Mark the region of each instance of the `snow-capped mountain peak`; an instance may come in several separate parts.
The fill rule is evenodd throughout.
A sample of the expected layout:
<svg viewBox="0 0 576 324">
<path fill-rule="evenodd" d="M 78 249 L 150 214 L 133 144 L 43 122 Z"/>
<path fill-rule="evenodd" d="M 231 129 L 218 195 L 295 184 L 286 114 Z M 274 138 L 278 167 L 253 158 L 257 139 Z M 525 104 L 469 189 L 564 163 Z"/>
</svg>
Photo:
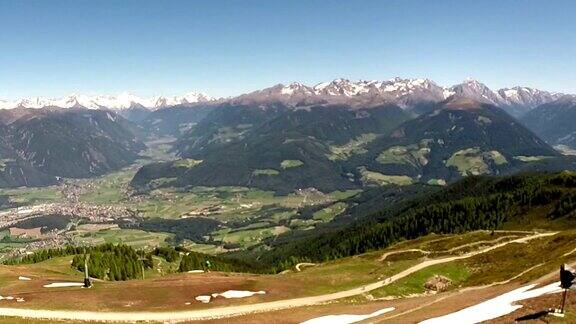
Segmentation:
<svg viewBox="0 0 576 324">
<path fill-rule="evenodd" d="M 41 97 L 31 98 L 24 98 L 16 101 L 0 100 L 0 109 L 25 108 L 45 108 L 49 107 L 66 108 L 81 107 L 91 109 L 127 109 L 137 107 L 143 107 L 149 109 L 156 109 L 169 106 L 182 105 L 187 105 L 214 101 L 215 99 L 205 94 L 196 92 L 189 92 L 181 96 L 159 96 L 146 98 L 140 97 L 129 92 L 123 92 L 117 95 L 95 95 L 73 94 L 60 98 L 45 98 Z"/>
<path fill-rule="evenodd" d="M 297 82 L 286 85 L 281 84 L 249 93 L 230 99 L 229 102 L 240 104 L 256 104 L 263 105 L 273 103 L 279 103 L 290 106 L 322 104 L 340 104 L 355 107 L 366 107 L 387 104 L 395 104 L 404 108 L 408 108 L 423 104 L 437 103 L 455 95 L 506 108 L 510 107 L 513 113 L 522 114 L 524 109 L 531 109 L 540 104 L 556 100 L 561 95 L 525 87 L 518 87 L 494 91 L 484 84 L 474 79 L 469 78 L 459 84 L 449 87 L 444 87 L 427 78 L 404 78 L 396 77 L 384 81 L 372 80 L 363 80 L 353 81 L 344 78 L 340 78 L 310 86 Z"/>
<path fill-rule="evenodd" d="M 179 96 L 159 96 L 143 98 L 129 92 L 125 92 L 115 95 L 94 95 L 74 94 L 61 98 L 54 99 L 42 98 L 26 98 L 14 101 L 0 100 L 0 109 L 57 107 L 64 108 L 83 107 L 91 109 L 124 109 L 137 108 L 156 109 L 181 105 L 192 105 L 200 103 L 228 103 L 244 105 L 256 105 L 281 104 L 287 106 L 333 105 L 344 105 L 352 107 L 371 107 L 392 104 L 408 109 L 423 105 L 435 104 L 455 95 L 498 106 L 506 109 L 512 114 L 518 116 L 540 105 L 559 99 L 563 94 L 544 91 L 528 87 L 519 87 L 505 88 L 494 91 L 484 84 L 474 79 L 469 78 L 459 84 L 449 87 L 444 87 L 427 78 L 407 78 L 395 77 L 387 80 L 362 80 L 354 81 L 344 78 L 340 78 L 310 86 L 297 82 L 280 84 L 231 98 L 216 99 L 202 93 L 189 92 Z"/>
<path fill-rule="evenodd" d="M 489 87 L 482 83 L 472 78 L 468 78 L 463 82 L 450 88 L 450 89 L 455 95 L 472 99 L 481 102 L 489 103 L 498 106 L 506 103 L 506 100 L 496 92 L 492 91 Z"/>
<path fill-rule="evenodd" d="M 341 79 L 336 79 L 330 82 L 320 83 L 313 87 L 314 91 L 316 95 L 337 96 L 345 96 L 350 97 L 359 95 L 365 93 L 369 92 L 369 86 L 366 81 L 352 82 L 347 79 L 343 79 L 339 78 Z"/>
</svg>

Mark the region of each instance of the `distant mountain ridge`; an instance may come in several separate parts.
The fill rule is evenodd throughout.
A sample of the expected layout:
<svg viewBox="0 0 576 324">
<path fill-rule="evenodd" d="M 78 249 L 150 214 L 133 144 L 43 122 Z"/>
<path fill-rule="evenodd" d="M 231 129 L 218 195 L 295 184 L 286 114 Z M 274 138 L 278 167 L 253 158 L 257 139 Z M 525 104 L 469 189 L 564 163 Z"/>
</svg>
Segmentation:
<svg viewBox="0 0 576 324">
<path fill-rule="evenodd" d="M 103 174 L 130 164 L 139 157 L 138 153 L 146 147 L 139 139 L 139 129 L 133 124 L 112 111 L 92 110 L 81 108 L 69 109 L 30 109 L 0 110 L 0 187 L 37 186 L 47 185 L 56 183 L 58 177 L 84 178 Z"/>
<path fill-rule="evenodd" d="M 158 96 L 143 98 L 126 92 L 118 95 L 89 95 L 75 94 L 58 99 L 36 98 L 28 98 L 12 101 L 0 100 L 0 109 L 27 108 L 42 108 L 51 107 L 125 110 L 134 109 L 156 110 L 162 108 L 180 106 L 232 104 L 233 105 L 260 105 L 281 104 L 287 106 L 330 105 L 344 105 L 363 108 L 388 104 L 393 104 L 406 109 L 416 109 L 420 106 L 443 101 L 453 95 L 457 95 L 500 107 L 517 117 L 536 107 L 557 100 L 566 94 L 545 91 L 528 87 L 516 87 L 493 90 L 478 81 L 471 79 L 450 87 L 441 86 L 431 80 L 422 78 L 397 78 L 381 81 L 374 80 L 370 81 L 361 80 L 353 81 L 341 78 L 311 86 L 296 82 L 286 85 L 281 84 L 233 97 L 217 99 L 206 94 L 197 92 L 190 92 L 180 96 Z"/>
<path fill-rule="evenodd" d="M 572 96 L 565 96 L 557 100 L 541 105 L 527 113 L 521 120 L 524 124 L 545 140 L 554 145 L 561 145 L 576 148 L 576 97 Z"/>
<path fill-rule="evenodd" d="M 195 92 L 190 92 L 180 96 L 168 96 L 140 97 L 127 92 L 116 95 L 92 95 L 74 94 L 61 98 L 44 98 L 40 97 L 30 98 L 25 98 L 13 101 L 4 100 L 0 100 L 0 109 L 29 108 L 76 108 L 99 109 L 109 109 L 118 110 L 136 108 L 144 108 L 152 110 L 179 105 L 193 104 L 209 102 L 217 100 L 203 93 Z"/>
<path fill-rule="evenodd" d="M 562 169 L 571 167 L 561 155 L 499 107 L 452 94 L 449 99 L 435 105 L 417 117 L 396 105 L 385 105 L 368 108 L 351 108 L 346 105 L 315 105 L 290 109 L 285 106 L 231 105 L 212 110 L 206 117 L 179 137 L 174 147 L 181 160 L 146 165 L 139 170 L 132 182 L 133 186 L 145 190 L 163 186 L 249 186 L 286 193 L 299 189 L 313 187 L 324 192 L 390 184 L 404 185 L 416 182 L 443 185 L 468 175 L 491 174 L 504 174 L 522 170 Z"/>
<path fill-rule="evenodd" d="M 494 91 L 478 81 L 469 79 L 460 84 L 449 87 L 444 87 L 428 79 L 410 79 L 394 78 L 386 81 L 359 81 L 355 82 L 344 79 L 338 79 L 313 86 L 308 86 L 297 82 L 287 85 L 278 84 L 272 87 L 242 95 L 228 100 L 233 103 L 246 105 L 279 103 L 290 106 L 300 106 L 326 104 L 342 104 L 364 108 L 386 104 L 393 104 L 406 109 L 412 109 L 424 104 L 438 103 L 454 95 L 467 98 L 501 107 L 513 115 L 518 116 L 542 104 L 549 103 L 566 95 L 525 87 L 504 88 Z"/>
</svg>

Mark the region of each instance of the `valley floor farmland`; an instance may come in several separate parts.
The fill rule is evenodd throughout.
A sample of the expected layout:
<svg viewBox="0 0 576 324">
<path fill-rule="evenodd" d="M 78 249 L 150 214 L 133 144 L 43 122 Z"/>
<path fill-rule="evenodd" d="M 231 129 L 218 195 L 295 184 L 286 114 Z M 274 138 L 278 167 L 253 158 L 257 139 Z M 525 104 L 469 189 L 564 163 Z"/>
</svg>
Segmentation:
<svg viewBox="0 0 576 324">
<path fill-rule="evenodd" d="M 330 221 L 346 208 L 346 203 L 338 201 L 359 193 L 354 190 L 343 192 L 324 193 L 311 189 L 304 189 L 287 195 L 277 195 L 273 192 L 244 187 L 197 187 L 181 189 L 170 187 L 161 187 L 142 193 L 135 193 L 129 184 L 139 167 L 146 163 L 177 159 L 169 150 L 172 138 L 162 138 L 148 142 L 148 150 L 143 153 L 143 159 L 122 170 L 91 179 L 65 179 L 60 185 L 37 188 L 0 189 L 0 196 L 8 197 L 0 214 L 0 228 L 26 226 L 20 222 L 23 218 L 40 219 L 48 215 L 63 215 L 72 219 L 66 227 L 47 233 L 40 239 L 19 241 L 9 237 L 0 244 L 0 253 L 4 250 L 8 257 L 39 249 L 71 244 L 123 243 L 145 248 L 177 243 L 185 245 L 189 249 L 205 253 L 216 254 L 231 250 L 243 249 L 292 230 L 307 230 Z M 318 209 L 309 215 L 300 215 L 299 210 L 310 207 Z M 205 229 L 198 229 L 197 223 L 208 223 L 213 224 Z M 197 163 L 182 163 L 182 167 L 193 168 Z"/>
</svg>

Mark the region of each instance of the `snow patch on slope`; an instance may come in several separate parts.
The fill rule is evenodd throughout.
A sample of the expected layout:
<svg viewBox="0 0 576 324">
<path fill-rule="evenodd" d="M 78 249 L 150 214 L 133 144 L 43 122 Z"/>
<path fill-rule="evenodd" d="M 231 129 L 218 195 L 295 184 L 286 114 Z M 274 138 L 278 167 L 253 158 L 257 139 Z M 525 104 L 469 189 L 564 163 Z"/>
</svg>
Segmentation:
<svg viewBox="0 0 576 324">
<path fill-rule="evenodd" d="M 359 322 L 367 319 L 379 316 L 386 313 L 394 310 L 394 307 L 390 307 L 365 315 L 353 315 L 347 314 L 333 315 L 329 315 L 316 318 L 308 320 L 301 324 L 346 324 Z"/>
<path fill-rule="evenodd" d="M 557 293 L 563 291 L 558 282 L 549 285 L 534 289 L 534 284 L 522 287 L 481 303 L 444 316 L 434 318 L 423 321 L 421 324 L 469 324 L 478 323 L 503 316 L 513 312 L 523 306 L 521 305 L 516 305 L 515 302 L 548 294 Z"/>
</svg>

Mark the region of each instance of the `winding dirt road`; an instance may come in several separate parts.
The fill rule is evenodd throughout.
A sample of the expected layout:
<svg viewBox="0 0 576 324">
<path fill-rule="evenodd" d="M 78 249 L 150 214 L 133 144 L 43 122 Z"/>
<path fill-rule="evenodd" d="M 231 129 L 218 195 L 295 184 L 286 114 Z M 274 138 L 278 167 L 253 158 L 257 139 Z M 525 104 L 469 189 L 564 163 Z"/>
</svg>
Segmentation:
<svg viewBox="0 0 576 324">
<path fill-rule="evenodd" d="M 514 238 L 518 237 L 518 235 L 512 235 L 508 236 L 503 236 L 493 240 L 485 240 L 473 242 L 454 247 L 446 250 L 440 251 L 427 251 L 422 249 L 416 248 L 400 250 L 392 251 L 384 253 L 378 261 L 385 261 L 387 257 L 391 255 L 400 254 L 408 252 L 417 252 L 421 253 L 425 255 L 446 253 L 450 253 L 469 247 L 484 244 L 490 244 L 499 242 L 507 239 Z M 571 253 L 576 252 L 576 248 L 573 252 L 568 252 Z M 531 234 L 535 234 L 532 231 Z"/>
<path fill-rule="evenodd" d="M 377 282 L 352 289 L 324 295 L 305 297 L 246 305 L 220 307 L 200 310 L 165 312 L 111 312 L 43 310 L 15 308 L 0 308 L 0 316 L 45 319 L 84 321 L 111 321 L 120 322 L 149 321 L 172 322 L 213 319 L 230 317 L 259 312 L 265 312 L 298 307 L 314 305 L 362 294 L 385 286 L 427 267 L 435 265 L 472 257 L 476 255 L 491 251 L 512 243 L 525 243 L 531 240 L 555 235 L 556 232 L 536 234 L 501 243 L 476 251 L 462 255 L 436 259 L 426 260 L 397 274 Z"/>
</svg>

